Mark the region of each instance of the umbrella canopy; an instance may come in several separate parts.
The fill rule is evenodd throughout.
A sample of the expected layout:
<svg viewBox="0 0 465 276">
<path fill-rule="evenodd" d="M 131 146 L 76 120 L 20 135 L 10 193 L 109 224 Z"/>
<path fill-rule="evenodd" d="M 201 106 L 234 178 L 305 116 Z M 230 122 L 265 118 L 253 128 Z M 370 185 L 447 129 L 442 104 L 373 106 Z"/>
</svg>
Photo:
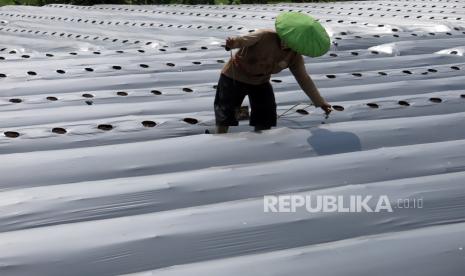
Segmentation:
<svg viewBox="0 0 465 276">
<path fill-rule="evenodd" d="M 312 17 L 298 12 L 286 12 L 281 14 L 276 18 L 275 25 L 276 31 L 279 37 L 293 50 L 300 54 L 312 57 L 316 57 L 324 55 L 330 48 L 330 38 L 323 26 Z"/>
</svg>

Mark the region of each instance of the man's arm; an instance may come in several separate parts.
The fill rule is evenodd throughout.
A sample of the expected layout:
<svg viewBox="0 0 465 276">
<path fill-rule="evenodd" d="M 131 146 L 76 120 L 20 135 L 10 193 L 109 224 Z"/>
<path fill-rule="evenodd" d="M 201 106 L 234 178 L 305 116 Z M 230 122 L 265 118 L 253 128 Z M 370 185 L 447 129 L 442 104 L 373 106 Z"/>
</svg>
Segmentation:
<svg viewBox="0 0 465 276">
<path fill-rule="evenodd" d="M 301 88 L 311 100 L 315 106 L 320 107 L 328 114 L 332 111 L 330 103 L 329 105 L 320 94 L 318 89 L 309 75 L 306 70 L 303 58 L 300 54 L 296 54 L 289 67 L 290 70 L 299 84 Z"/>
<path fill-rule="evenodd" d="M 226 40 L 226 47 L 232 49 L 248 47 L 253 45 L 259 41 L 262 37 L 263 35 L 267 33 L 267 30 L 257 30 L 257 31 L 250 33 L 246 35 L 233 37 L 228 37 Z"/>
</svg>

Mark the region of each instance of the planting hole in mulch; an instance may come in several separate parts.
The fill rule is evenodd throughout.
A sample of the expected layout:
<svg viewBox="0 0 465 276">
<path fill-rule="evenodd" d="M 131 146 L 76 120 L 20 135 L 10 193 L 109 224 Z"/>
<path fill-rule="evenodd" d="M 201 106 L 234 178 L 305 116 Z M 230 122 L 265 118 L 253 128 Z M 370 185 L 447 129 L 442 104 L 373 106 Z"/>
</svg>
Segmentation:
<svg viewBox="0 0 465 276">
<path fill-rule="evenodd" d="M 60 74 L 64 74 L 67 73 L 63 70 L 59 69 L 55 71 Z"/>
<path fill-rule="evenodd" d="M 82 93 L 82 97 L 87 98 L 92 98 L 95 96 L 93 95 L 88 93 L 84 93 L 83 95 Z"/>
<path fill-rule="evenodd" d="M 379 108 L 379 105 L 375 103 L 367 103 L 367 107 L 368 106 L 372 108 Z"/>
<path fill-rule="evenodd" d="M 194 118 L 184 118 L 183 121 L 189 124 L 197 124 L 198 122 L 198 120 Z"/>
<path fill-rule="evenodd" d="M 303 109 L 298 109 L 297 108 L 296 113 L 298 113 L 302 115 L 308 115 L 309 113 L 307 110 Z"/>
<path fill-rule="evenodd" d="M 17 98 L 13 98 L 8 100 L 10 101 L 8 102 L 15 103 L 20 103 L 23 101 L 21 99 Z"/>
<path fill-rule="evenodd" d="M 176 65 L 173 63 L 166 63 L 167 66 L 173 67 Z"/>
<path fill-rule="evenodd" d="M 386 76 L 387 74 L 388 73 L 382 72 L 378 72 L 379 75 Z"/>
<path fill-rule="evenodd" d="M 140 64 L 139 66 L 142 68 L 149 68 L 149 65 L 145 64 Z"/>
<path fill-rule="evenodd" d="M 157 125 L 154 121 L 150 121 L 146 120 L 147 121 L 143 121 L 142 124 L 144 127 L 155 127 Z"/>
<path fill-rule="evenodd" d="M 336 76 L 334 75 L 326 75 L 326 77 L 332 79 L 336 78 Z"/>
<path fill-rule="evenodd" d="M 406 101 L 401 100 L 397 102 L 399 103 L 398 104 L 402 106 L 410 106 L 410 104 Z"/>
<path fill-rule="evenodd" d="M 89 72 L 93 72 L 95 70 L 92 68 L 85 68 L 85 71 Z"/>
<path fill-rule="evenodd" d="M 113 126 L 109 124 L 99 124 L 97 128 L 104 131 L 109 131 L 113 129 Z"/>
<path fill-rule="evenodd" d="M 434 103 L 441 103 L 442 101 L 442 99 L 440 98 L 432 97 L 434 98 L 430 98 L 429 100 Z"/>
<path fill-rule="evenodd" d="M 88 105 L 92 105 L 93 103 L 93 101 L 89 100 L 88 100 L 84 102 Z"/>
<path fill-rule="evenodd" d="M 276 83 L 280 83 L 283 81 L 278 79 L 277 79 L 272 79 L 271 81 Z"/>
<path fill-rule="evenodd" d="M 6 74 L 0 73 L 0 78 L 6 78 L 7 77 Z"/>
<path fill-rule="evenodd" d="M 191 63 L 198 65 L 200 65 L 202 63 L 198 61 L 194 61 Z"/>
<path fill-rule="evenodd" d="M 5 136 L 9 138 L 16 138 L 20 136 L 21 135 L 17 132 L 11 131 L 6 131 L 5 133 L 4 131 L 4 136 Z"/>
<path fill-rule="evenodd" d="M 52 131 L 53 133 L 60 134 L 65 134 L 67 133 L 66 129 L 57 127 L 58 128 L 53 128 Z"/>
<path fill-rule="evenodd" d="M 332 108 L 337 111 L 344 111 L 344 107 L 339 105 L 332 105 Z"/>
<path fill-rule="evenodd" d="M 115 93 L 119 96 L 128 96 L 128 93 L 123 91 L 122 91 Z"/>
<path fill-rule="evenodd" d="M 433 73 L 435 73 L 439 71 L 435 69 L 434 69 L 429 69 L 426 71 Z"/>
<path fill-rule="evenodd" d="M 50 96 L 46 98 L 47 100 L 52 101 L 56 101 L 59 99 L 53 96 Z"/>
<path fill-rule="evenodd" d="M 115 70 L 120 70 L 123 68 L 120 66 L 115 66 L 117 65 L 111 67 Z"/>
<path fill-rule="evenodd" d="M 362 74 L 360 73 L 352 73 L 352 75 L 358 77 L 362 77 Z"/>
<path fill-rule="evenodd" d="M 465 99 L 465 94 L 461 94 L 460 97 Z"/>
<path fill-rule="evenodd" d="M 151 93 L 155 95 L 160 95 L 163 93 L 161 91 L 157 90 L 152 90 Z"/>
<path fill-rule="evenodd" d="M 456 66 L 453 66 L 449 68 L 452 68 L 450 69 L 456 70 L 460 70 L 460 68 Z"/>
<path fill-rule="evenodd" d="M 194 91 L 190 88 L 183 88 L 182 90 L 185 92 L 189 92 L 189 93 Z"/>
<path fill-rule="evenodd" d="M 403 70 L 402 72 L 406 74 L 412 74 L 412 72 L 408 70 Z"/>
</svg>

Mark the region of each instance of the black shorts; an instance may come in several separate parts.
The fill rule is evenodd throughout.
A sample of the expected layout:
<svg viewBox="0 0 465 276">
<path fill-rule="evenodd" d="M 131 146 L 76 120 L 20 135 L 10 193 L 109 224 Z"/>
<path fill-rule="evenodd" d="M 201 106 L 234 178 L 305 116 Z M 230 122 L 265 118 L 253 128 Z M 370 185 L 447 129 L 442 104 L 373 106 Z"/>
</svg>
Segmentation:
<svg viewBox="0 0 465 276">
<path fill-rule="evenodd" d="M 222 74 L 221 75 L 217 87 L 214 105 L 216 125 L 225 126 L 237 126 L 238 122 L 235 116 L 237 111 L 240 107 L 246 95 L 248 95 L 251 109 L 250 124 L 252 126 L 258 126 L 267 128 L 275 126 L 277 121 L 276 104 L 273 90 L 271 85 L 269 82 L 258 85 L 254 85 L 248 84 L 234 80 Z"/>
</svg>

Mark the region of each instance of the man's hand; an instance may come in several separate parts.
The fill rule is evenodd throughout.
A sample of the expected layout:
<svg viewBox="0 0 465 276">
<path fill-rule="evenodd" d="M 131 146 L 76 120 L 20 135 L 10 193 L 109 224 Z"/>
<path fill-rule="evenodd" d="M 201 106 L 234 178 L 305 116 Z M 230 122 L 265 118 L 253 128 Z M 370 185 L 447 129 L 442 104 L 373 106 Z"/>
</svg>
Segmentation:
<svg viewBox="0 0 465 276">
<path fill-rule="evenodd" d="M 324 111 L 326 115 L 329 115 L 333 110 L 330 104 L 325 102 L 319 107 Z"/>
<path fill-rule="evenodd" d="M 234 38 L 230 37 L 229 36 L 226 40 L 226 44 L 225 49 L 228 51 L 234 48 L 235 48 Z"/>
</svg>

